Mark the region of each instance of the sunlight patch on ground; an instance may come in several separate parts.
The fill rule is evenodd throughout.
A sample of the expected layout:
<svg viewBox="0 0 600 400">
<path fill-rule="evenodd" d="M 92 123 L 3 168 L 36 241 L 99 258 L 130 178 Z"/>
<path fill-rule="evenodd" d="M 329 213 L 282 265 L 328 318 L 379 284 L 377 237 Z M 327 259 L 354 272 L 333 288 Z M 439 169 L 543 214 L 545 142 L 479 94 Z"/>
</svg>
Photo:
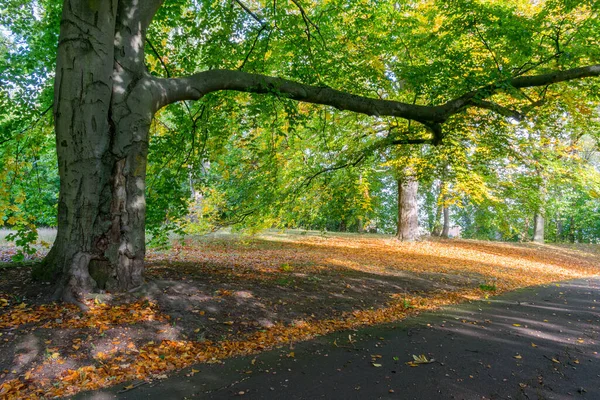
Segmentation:
<svg viewBox="0 0 600 400">
<path fill-rule="evenodd" d="M 166 373 L 199 363 L 216 363 L 233 356 L 247 355 L 338 331 L 402 320 L 408 316 L 447 305 L 484 298 L 517 288 L 597 275 L 600 258 L 587 250 L 583 256 L 570 249 L 456 240 L 409 243 L 400 243 L 389 238 L 343 235 L 270 235 L 254 238 L 223 236 L 177 243 L 169 252 L 150 252 L 147 276 L 160 284 L 148 298 L 125 304 L 106 304 L 100 301 L 90 301 L 88 314 L 73 307 L 53 304 L 26 304 L 0 292 L 0 333 L 22 329 L 24 334 L 34 335 L 40 332 L 71 336 L 67 343 L 44 342 L 37 362 L 33 355 L 0 385 L 0 398 L 15 399 L 63 396 L 133 380 L 162 378 Z"/>
</svg>

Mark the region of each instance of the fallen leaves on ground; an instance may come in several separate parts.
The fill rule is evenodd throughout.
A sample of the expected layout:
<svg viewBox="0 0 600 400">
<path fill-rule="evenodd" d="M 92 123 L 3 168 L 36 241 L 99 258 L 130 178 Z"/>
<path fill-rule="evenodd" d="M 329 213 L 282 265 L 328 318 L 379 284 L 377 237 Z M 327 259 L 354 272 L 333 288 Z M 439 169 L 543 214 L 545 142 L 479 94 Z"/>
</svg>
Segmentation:
<svg viewBox="0 0 600 400">
<path fill-rule="evenodd" d="M 76 339 L 66 348 L 56 348 L 48 342 L 44 361 L 25 370 L 0 385 L 0 398 L 21 399 L 72 395 L 80 391 L 97 389 L 129 381 L 164 378 L 166 373 L 200 363 L 216 363 L 231 357 L 247 355 L 338 331 L 402 320 L 408 316 L 447 305 L 488 297 L 490 293 L 480 288 L 483 283 L 496 287 L 495 294 L 521 287 L 596 274 L 597 258 L 578 256 L 576 252 L 548 247 L 543 250 L 508 244 L 493 244 L 470 241 L 443 241 L 406 244 L 387 239 L 358 237 L 294 237 L 273 235 L 256 241 L 209 241 L 178 245 L 171 253 L 151 254 L 149 275 L 194 283 L 200 276 L 205 289 L 199 304 L 209 298 L 224 305 L 234 304 L 243 309 L 250 300 L 263 307 L 277 306 L 281 317 L 291 310 L 287 301 L 275 298 L 276 294 L 289 293 L 289 286 L 295 287 L 308 298 L 329 290 L 333 300 L 346 292 L 354 294 L 349 299 L 356 302 L 351 310 L 341 311 L 332 306 L 329 314 L 317 314 L 317 309 L 308 308 L 304 316 L 277 321 L 265 326 L 226 313 L 218 317 L 207 309 L 194 309 L 178 318 L 171 318 L 160 309 L 160 305 L 147 300 L 118 305 L 89 302 L 90 311 L 84 314 L 74 307 L 54 304 L 30 305 L 0 294 L 0 329 L 43 329 L 62 332 L 81 332 L 93 341 L 91 330 L 101 336 L 126 326 L 147 325 L 152 337 L 143 344 L 126 343 L 114 338 L 104 340 L 107 349 L 88 349 L 89 355 L 81 352 L 86 340 Z M 228 334 L 220 339 L 186 338 L 178 332 L 179 318 L 201 318 L 202 326 L 217 327 Z M 404 288 L 396 280 L 385 286 L 368 286 L 364 282 L 384 282 L 398 276 L 409 276 Z M 361 301 L 374 297 L 373 290 L 379 290 L 378 298 L 387 299 L 376 307 L 365 307 Z M 415 355 L 407 365 L 414 366 L 434 362 L 424 355 Z M 427 287 L 417 294 L 411 284 L 429 282 Z M 252 295 L 266 284 L 267 299 Z M 54 375 L 42 372 L 48 364 L 56 367 Z M 167 298 L 191 295 L 174 290 Z M 192 332 L 200 337 L 204 328 L 194 328 Z M 243 325 L 248 328 L 241 333 L 232 329 Z M 382 365 L 376 357 L 371 362 L 376 367 Z M 169 333 L 171 339 L 160 339 L 160 335 Z M 336 279 L 344 282 L 334 287 Z M 286 356 L 295 357 L 293 350 Z"/>
<path fill-rule="evenodd" d="M 0 329 L 11 327 L 14 328 L 24 324 L 43 322 L 41 328 L 95 328 L 101 332 L 107 330 L 111 325 L 122 324 L 132 324 L 142 321 L 165 320 L 164 316 L 157 314 L 156 305 L 147 301 L 142 301 L 130 304 L 113 306 L 88 300 L 89 311 L 83 313 L 77 306 L 54 304 L 31 307 L 24 303 L 19 304 L 0 316 Z"/>
</svg>

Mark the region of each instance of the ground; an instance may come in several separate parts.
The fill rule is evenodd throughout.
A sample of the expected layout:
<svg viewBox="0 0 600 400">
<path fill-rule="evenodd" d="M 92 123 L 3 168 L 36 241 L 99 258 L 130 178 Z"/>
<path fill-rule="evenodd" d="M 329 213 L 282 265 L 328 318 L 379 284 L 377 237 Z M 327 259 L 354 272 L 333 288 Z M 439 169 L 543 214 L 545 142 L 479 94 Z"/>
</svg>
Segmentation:
<svg viewBox="0 0 600 400">
<path fill-rule="evenodd" d="M 142 292 L 124 295 L 99 294 L 89 300 L 90 312 L 84 313 L 73 307 L 49 303 L 52 286 L 30 282 L 29 267 L 5 263 L 0 283 L 0 371 L 0 396 L 10 398 L 64 396 L 136 380 L 161 379 L 172 371 L 200 363 L 220 363 L 227 358 L 252 354 L 334 332 L 397 321 L 420 312 L 438 307 L 492 296 L 518 288 L 597 275 L 600 256 L 597 246 L 559 246 L 447 240 L 400 243 L 388 237 L 373 235 L 341 235 L 294 232 L 270 232 L 259 236 L 247 237 L 227 234 L 179 241 L 168 251 L 151 251 L 148 256 L 147 285 Z M 5 244 L 0 251 L 0 258 L 7 261 L 13 249 Z"/>
<path fill-rule="evenodd" d="M 254 355 L 236 358 L 217 364 L 201 364 L 187 368 L 164 379 L 135 381 L 94 392 L 81 392 L 75 399 L 95 400 L 183 399 L 224 399 L 241 398 L 249 400 L 305 399 L 399 399 L 412 400 L 451 399 L 474 400 L 502 400 L 600 399 L 600 341 L 600 311 L 597 307 L 600 290 L 600 277 L 525 288 L 488 299 L 449 306 L 395 323 L 364 328 L 322 336 L 315 339 Z"/>
</svg>

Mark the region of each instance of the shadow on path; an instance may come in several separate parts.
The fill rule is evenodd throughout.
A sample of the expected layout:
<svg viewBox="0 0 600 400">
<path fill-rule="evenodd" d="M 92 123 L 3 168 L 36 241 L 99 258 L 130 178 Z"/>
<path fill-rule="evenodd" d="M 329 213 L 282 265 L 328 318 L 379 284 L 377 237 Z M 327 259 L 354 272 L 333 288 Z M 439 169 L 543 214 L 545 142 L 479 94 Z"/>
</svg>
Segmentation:
<svg viewBox="0 0 600 400">
<path fill-rule="evenodd" d="M 82 393 L 75 398 L 99 400 L 116 398 L 123 399 L 180 399 L 187 398 L 220 399 L 238 398 L 251 399 L 534 399 L 600 399 L 600 277 L 520 290 L 484 301 L 446 308 L 434 313 L 427 313 L 393 325 L 340 333 L 250 357 L 227 360 L 223 364 L 199 365 L 163 380 L 141 385 L 120 394 L 125 384 L 104 391 Z M 435 362 L 412 367 L 405 363 L 422 354 Z"/>
</svg>

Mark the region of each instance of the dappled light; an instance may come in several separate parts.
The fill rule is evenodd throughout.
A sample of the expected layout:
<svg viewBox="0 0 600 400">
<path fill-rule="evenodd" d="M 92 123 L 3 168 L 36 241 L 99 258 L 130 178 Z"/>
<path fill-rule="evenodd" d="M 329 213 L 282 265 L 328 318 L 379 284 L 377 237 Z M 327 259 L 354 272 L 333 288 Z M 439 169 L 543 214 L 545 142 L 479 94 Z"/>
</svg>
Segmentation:
<svg viewBox="0 0 600 400">
<path fill-rule="evenodd" d="M 433 390 L 422 398 L 537 398 L 585 395 L 600 399 L 600 388 L 567 388 L 575 370 L 597 379 L 588 367 L 598 361 L 596 296 L 600 277 L 600 32 L 600 1 L 299 0 L 272 2 L 242 0 L 39 0 L 6 2 L 0 12 L 0 396 L 6 400 L 70 397 L 106 398 L 101 391 L 147 393 L 149 397 L 239 396 L 275 398 L 388 398 Z M 296 349 L 318 346 L 302 374 L 278 366 L 304 363 Z M 394 331 L 364 339 L 370 348 L 357 348 L 358 334 L 392 327 Z M 275 354 L 277 367 L 258 368 L 257 359 Z M 406 354 L 378 353 L 388 342 L 403 348 Z M 237 363 L 236 378 L 224 383 L 226 366 Z M 245 381 L 262 382 L 259 390 L 233 387 Z M 509 391 L 485 391 L 500 382 L 514 385 Z M 292 378 L 301 382 L 291 397 L 287 381 Z M 360 364 L 345 382 L 330 383 Z M 152 392 L 168 380 L 171 390 Z"/>
<path fill-rule="evenodd" d="M 325 236 L 267 233 L 257 237 L 222 235 L 176 243 L 170 251 L 150 253 L 147 271 L 148 284 L 141 292 L 129 295 L 100 294 L 86 301 L 90 311 L 83 313 L 75 306 L 52 304 L 33 304 L 28 300 L 17 301 L 6 294 L 1 295 L 4 312 L 0 316 L 0 327 L 5 332 L 17 331 L 29 338 L 20 342 L 0 390 L 8 398 L 49 394 L 61 396 L 137 379 L 160 379 L 165 373 L 198 363 L 216 363 L 230 357 L 250 354 L 338 331 L 391 322 L 443 306 L 485 298 L 516 288 L 596 275 L 598 271 L 596 259 L 590 256 L 580 257 L 576 251 L 557 247 L 531 248 L 526 245 L 485 243 L 470 241 L 429 241 L 405 244 L 382 237 L 329 235 Z M 496 321 L 476 321 L 467 316 L 453 315 L 454 333 L 478 338 L 478 332 L 497 325 L 517 335 L 527 335 L 541 347 L 544 341 L 563 342 L 554 336 L 552 321 L 531 321 L 507 315 Z M 560 317 L 583 305 L 564 303 L 520 304 L 522 311 L 536 307 Z M 510 335 L 493 339 L 510 344 Z M 133 297 L 141 297 L 133 303 L 121 303 Z M 573 329 L 573 338 L 585 335 Z"/>
</svg>

